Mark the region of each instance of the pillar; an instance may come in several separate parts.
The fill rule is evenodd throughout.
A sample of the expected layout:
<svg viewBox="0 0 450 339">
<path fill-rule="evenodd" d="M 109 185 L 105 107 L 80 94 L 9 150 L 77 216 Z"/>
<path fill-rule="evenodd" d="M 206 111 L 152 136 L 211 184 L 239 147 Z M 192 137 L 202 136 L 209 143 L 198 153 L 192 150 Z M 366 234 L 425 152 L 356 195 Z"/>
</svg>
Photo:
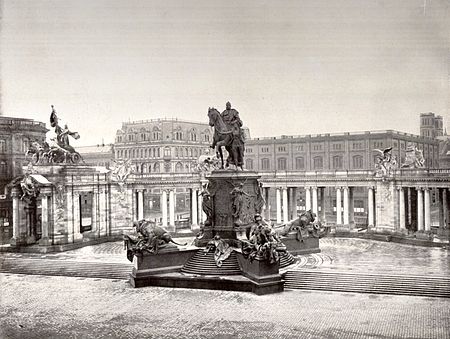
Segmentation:
<svg viewBox="0 0 450 339">
<path fill-rule="evenodd" d="M 317 217 L 318 213 L 318 202 L 317 187 L 313 187 L 312 190 L 312 210 L 316 215 Z"/>
<path fill-rule="evenodd" d="M 192 190 L 191 188 L 191 208 L 192 222 L 192 226 L 197 226 L 198 224 L 198 217 L 197 198 L 197 189 L 193 188 Z"/>
<path fill-rule="evenodd" d="M 287 223 L 289 220 L 289 211 L 288 194 L 288 190 L 285 186 L 285 188 L 282 188 L 282 200 L 283 208 L 282 206 L 283 216 L 283 223 Z"/>
<path fill-rule="evenodd" d="M 409 186 L 407 189 L 407 200 L 406 204 L 407 212 L 407 217 L 406 221 L 409 226 L 412 224 L 412 196 L 411 189 Z"/>
<path fill-rule="evenodd" d="M 371 187 L 369 187 L 368 190 L 368 226 L 375 226 L 374 214 L 375 209 L 374 198 L 374 189 Z"/>
<path fill-rule="evenodd" d="M 348 225 L 349 223 L 349 189 L 348 187 L 344 187 L 343 192 L 343 209 L 344 207 L 343 215 L 343 221 L 344 225 Z"/>
<path fill-rule="evenodd" d="M 289 198 L 290 203 L 289 210 L 289 220 L 296 218 L 297 204 L 296 192 L 296 188 L 295 187 L 291 187 L 290 189 L 289 187 L 289 192 L 290 200 Z"/>
<path fill-rule="evenodd" d="M 351 225 L 355 225 L 354 210 L 354 189 L 353 187 L 349 187 L 349 222 Z"/>
<path fill-rule="evenodd" d="M 406 231 L 406 216 L 405 212 L 406 208 L 405 203 L 405 190 L 402 188 L 400 188 L 399 191 L 399 223 L 400 231 Z"/>
<path fill-rule="evenodd" d="M 12 224 L 13 222 L 12 228 L 13 232 L 11 240 L 11 244 L 14 245 L 21 241 L 19 240 L 20 236 L 20 206 L 19 193 L 15 191 L 15 189 L 14 188 L 12 194 L 11 192 L 13 207 L 13 217 Z"/>
<path fill-rule="evenodd" d="M 324 223 L 326 223 L 326 205 L 325 192 L 326 188 L 325 187 L 321 187 L 323 188 L 320 188 L 320 201 L 321 211 L 321 215 L 319 219 L 321 221 Z"/>
<path fill-rule="evenodd" d="M 144 219 L 144 198 L 143 191 L 141 190 L 138 191 L 137 212 L 137 219 L 140 220 Z"/>
<path fill-rule="evenodd" d="M 167 192 L 168 191 L 164 190 L 162 192 L 161 202 L 162 218 L 162 225 L 163 227 L 167 227 L 168 223 L 167 206 Z"/>
<path fill-rule="evenodd" d="M 426 188 L 424 191 L 424 230 L 427 231 L 431 231 L 431 206 L 430 193 L 430 189 Z"/>
<path fill-rule="evenodd" d="M 423 197 L 423 191 L 419 188 L 417 191 L 417 230 L 419 231 L 423 231 L 424 229 L 424 214 Z"/>
<path fill-rule="evenodd" d="M 312 206 L 311 205 L 311 196 L 310 187 L 306 187 L 305 190 L 305 209 L 306 211 L 311 210 Z"/>
<path fill-rule="evenodd" d="M 443 204 L 443 200 L 442 198 L 444 189 L 438 188 L 436 188 L 436 198 L 438 207 L 439 219 L 439 228 L 442 228 L 444 225 L 444 217 Z"/>
<path fill-rule="evenodd" d="M 443 188 L 442 193 L 442 197 L 443 215 L 443 226 L 440 227 L 442 228 L 447 228 L 448 221 L 448 217 L 447 192 L 447 188 Z"/>
<path fill-rule="evenodd" d="M 270 188 L 268 187 L 266 188 L 265 189 L 265 218 L 266 220 L 270 220 L 271 218 L 270 211 L 271 213 L 270 198 Z"/>
<path fill-rule="evenodd" d="M 44 194 L 41 190 L 40 197 L 41 195 L 41 232 L 42 230 L 41 238 L 39 241 L 39 245 L 45 246 L 50 244 L 49 239 L 49 206 L 51 206 L 51 204 L 49 204 L 49 200 L 52 197 L 48 194 Z"/>
<path fill-rule="evenodd" d="M 282 222 L 282 214 L 281 199 L 281 195 L 280 188 L 277 188 L 276 191 L 276 218 L 277 224 L 283 223 Z"/>
<path fill-rule="evenodd" d="M 80 194 L 76 193 L 74 193 L 73 198 L 73 203 L 74 207 L 73 214 L 73 218 L 74 232 L 73 237 L 74 241 L 81 241 L 83 237 L 81 233 L 81 215 Z M 95 194 L 93 197 L 93 211 L 95 214 L 97 202 L 95 198 L 96 196 Z M 91 219 L 92 224 L 94 220 L 95 219 Z"/>
<path fill-rule="evenodd" d="M 175 226 L 175 196 L 174 189 L 171 189 L 169 192 L 169 225 L 173 230 Z"/>
<path fill-rule="evenodd" d="M 342 223 L 342 215 L 341 196 L 341 188 L 339 187 L 337 188 L 336 189 L 336 225 L 341 225 Z"/>
</svg>

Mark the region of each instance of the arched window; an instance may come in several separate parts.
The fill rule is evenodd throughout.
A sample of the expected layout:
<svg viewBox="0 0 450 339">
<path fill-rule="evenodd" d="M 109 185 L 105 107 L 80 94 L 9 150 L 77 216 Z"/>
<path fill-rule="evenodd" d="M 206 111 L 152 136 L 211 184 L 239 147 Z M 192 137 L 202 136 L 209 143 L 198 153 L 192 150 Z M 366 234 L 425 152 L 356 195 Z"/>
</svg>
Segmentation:
<svg viewBox="0 0 450 339">
<path fill-rule="evenodd" d="M 154 168 L 153 172 L 158 173 L 160 173 L 160 165 L 158 162 L 154 164 Z"/>
<path fill-rule="evenodd" d="M 287 165 L 286 158 L 278 158 L 277 161 L 277 169 L 280 170 L 285 170 L 287 169 Z"/>
<path fill-rule="evenodd" d="M 317 156 L 313 158 L 313 168 L 316 169 L 323 169 L 323 158 L 321 156 Z"/>
<path fill-rule="evenodd" d="M 0 174 L 5 175 L 7 174 L 7 163 L 5 161 L 1 161 L 0 164 Z"/>
<path fill-rule="evenodd" d="M 352 161 L 353 169 L 362 169 L 363 167 L 363 156 L 358 155 L 354 155 L 356 156 L 353 156 Z"/>
<path fill-rule="evenodd" d="M 245 164 L 246 169 L 251 170 L 253 170 L 253 159 L 246 159 Z"/>
<path fill-rule="evenodd" d="M 153 140 L 161 140 L 162 138 L 162 134 L 160 129 L 156 126 L 153 128 L 152 135 Z"/>
<path fill-rule="evenodd" d="M 302 157 L 297 157 L 295 160 L 295 164 L 296 164 L 295 166 L 296 170 L 303 170 L 305 167 L 304 158 Z"/>
<path fill-rule="evenodd" d="M 264 170 L 270 170 L 270 159 L 266 158 L 262 158 L 264 159 L 261 159 L 261 169 Z"/>
<path fill-rule="evenodd" d="M 333 169 L 342 169 L 343 167 L 343 160 L 342 156 L 338 155 L 337 156 L 333 156 L 332 160 L 333 162 Z"/>
<path fill-rule="evenodd" d="M 183 172 L 183 166 L 181 162 L 177 162 L 175 168 L 175 172 L 180 173 L 178 172 Z"/>
</svg>

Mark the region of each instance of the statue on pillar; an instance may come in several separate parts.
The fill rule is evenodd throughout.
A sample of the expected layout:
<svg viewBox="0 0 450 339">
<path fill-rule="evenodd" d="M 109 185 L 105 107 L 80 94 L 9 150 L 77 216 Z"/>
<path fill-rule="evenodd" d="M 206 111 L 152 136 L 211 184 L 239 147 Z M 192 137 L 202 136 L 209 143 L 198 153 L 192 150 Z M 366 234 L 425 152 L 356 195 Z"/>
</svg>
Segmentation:
<svg viewBox="0 0 450 339">
<path fill-rule="evenodd" d="M 208 189 L 208 185 L 207 183 L 203 185 L 202 193 L 201 191 L 200 195 L 202 198 L 202 209 L 205 214 L 207 217 L 204 223 L 205 226 L 211 226 L 212 208 L 213 208 L 211 195 Z"/>
<path fill-rule="evenodd" d="M 245 197 L 250 197 L 250 195 L 243 190 L 244 183 L 241 182 L 237 187 L 236 185 L 230 193 L 233 197 L 232 203 L 233 209 L 234 225 L 239 226 L 243 224 L 243 222 L 241 216 L 242 214 L 245 201 Z"/>
<path fill-rule="evenodd" d="M 223 145 L 229 154 L 226 163 L 226 168 L 233 164 L 236 169 L 243 169 L 244 145 L 244 133 L 242 129 L 243 124 L 236 109 L 231 108 L 231 102 L 226 102 L 226 109 L 221 113 L 213 107 L 208 109 L 209 125 L 214 127 L 214 134 L 213 141 L 211 148 L 216 148 L 216 152 L 221 161 L 221 168 L 224 169 L 224 164 L 222 147 Z"/>
<path fill-rule="evenodd" d="M 380 154 L 376 157 L 375 169 L 376 167 L 375 176 L 380 177 L 385 178 L 392 175 L 394 171 L 398 166 L 396 158 L 392 153 L 392 146 L 383 150 L 377 149 L 373 149 Z"/>
<path fill-rule="evenodd" d="M 424 168 L 425 166 L 425 161 L 422 150 L 418 149 L 414 144 L 410 143 L 409 143 L 406 149 L 405 161 L 404 162 L 401 166 L 401 168 Z"/>
</svg>

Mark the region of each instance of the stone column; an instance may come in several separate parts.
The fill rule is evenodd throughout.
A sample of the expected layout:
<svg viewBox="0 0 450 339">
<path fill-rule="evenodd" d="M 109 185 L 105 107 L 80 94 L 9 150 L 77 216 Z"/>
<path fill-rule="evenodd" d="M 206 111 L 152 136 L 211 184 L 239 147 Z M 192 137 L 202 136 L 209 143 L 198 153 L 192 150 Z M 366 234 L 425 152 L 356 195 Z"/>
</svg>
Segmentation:
<svg viewBox="0 0 450 339">
<path fill-rule="evenodd" d="M 283 203 L 282 201 L 283 207 L 282 209 L 283 213 L 283 222 L 286 223 L 289 221 L 289 210 L 288 205 L 289 207 L 288 200 L 288 195 L 287 188 L 285 187 L 283 188 L 282 189 L 282 197 Z"/>
<path fill-rule="evenodd" d="M 399 227 L 401 232 L 406 232 L 406 227 L 405 202 L 405 192 L 403 188 L 400 188 L 399 191 L 399 223 L 400 223 Z"/>
<path fill-rule="evenodd" d="M 141 190 L 138 191 L 137 200 L 137 219 L 140 220 L 144 219 L 144 198 L 143 191 Z"/>
<path fill-rule="evenodd" d="M 206 215 L 203 211 L 203 207 L 202 206 L 203 204 L 202 199 L 202 195 L 198 194 L 197 195 L 198 214 L 198 224 L 203 223 L 206 219 L 207 216 Z"/>
<path fill-rule="evenodd" d="M 406 211 L 407 215 L 406 221 L 407 225 L 411 225 L 412 223 L 412 196 L 411 189 L 409 186 L 407 189 L 407 200 L 405 204 L 406 204 L 407 212 Z"/>
<path fill-rule="evenodd" d="M 289 192 L 290 200 L 289 198 L 290 203 L 289 210 L 289 220 L 295 219 L 296 215 L 297 206 L 296 201 L 297 201 L 296 196 L 296 189 L 295 187 L 291 187 L 290 189 L 289 187 Z"/>
<path fill-rule="evenodd" d="M 368 190 L 368 226 L 375 226 L 374 213 L 375 209 L 374 206 L 374 189 L 371 187 L 369 187 Z"/>
<path fill-rule="evenodd" d="M 74 193 L 73 198 L 73 206 L 74 204 L 73 217 L 74 233 L 73 237 L 74 241 L 82 241 L 83 237 L 81 233 L 81 211 L 80 198 L 80 194 L 76 193 Z M 93 202 L 94 200 L 93 207 L 93 211 L 95 214 L 96 209 L 97 201 L 96 203 L 95 195 L 93 195 Z M 93 219 L 91 219 L 92 221 L 93 223 Z"/>
<path fill-rule="evenodd" d="M 423 197 L 423 193 L 422 189 L 418 188 L 417 191 L 417 230 L 419 231 L 423 231 L 424 229 L 424 214 Z"/>
<path fill-rule="evenodd" d="M 268 187 L 266 188 L 265 189 L 265 218 L 266 220 L 270 220 L 271 218 L 270 214 L 271 210 L 270 201 L 270 188 Z"/>
<path fill-rule="evenodd" d="M 163 227 L 167 227 L 168 223 L 167 206 L 167 191 L 163 189 L 162 192 L 161 202 L 162 218 L 162 225 Z"/>
<path fill-rule="evenodd" d="M 353 187 L 349 187 L 349 222 L 353 227 L 355 226 L 354 209 L 354 189 Z"/>
<path fill-rule="evenodd" d="M 442 193 L 442 197 L 443 215 L 443 224 L 442 228 L 447 228 L 448 222 L 448 209 L 447 192 L 447 188 L 443 188 Z"/>
<path fill-rule="evenodd" d="M 281 199 L 281 195 L 280 188 L 276 188 L 276 218 L 277 224 L 283 223 L 282 222 L 282 214 Z"/>
<path fill-rule="evenodd" d="M 41 198 L 41 229 L 42 231 L 41 238 L 39 241 L 39 245 L 44 246 L 46 246 L 50 244 L 49 237 L 49 207 L 51 204 L 49 205 L 49 199 L 51 195 L 47 193 L 45 193 L 41 190 L 40 196 Z"/>
<path fill-rule="evenodd" d="M 431 231 L 431 205 L 430 194 L 430 190 L 429 188 L 425 188 L 424 193 L 424 230 L 427 231 Z"/>
<path fill-rule="evenodd" d="M 338 187 L 336 189 L 336 225 L 342 225 L 342 214 L 341 197 L 341 189 L 342 188 Z"/>
<path fill-rule="evenodd" d="M 197 189 L 193 188 L 191 190 L 191 214 L 192 218 L 191 225 L 191 229 L 194 229 L 198 224 L 198 217 L 197 198 Z"/>
<path fill-rule="evenodd" d="M 325 187 L 321 187 L 320 190 L 320 201 L 321 211 L 321 215 L 319 219 L 322 223 L 326 223 L 326 205 L 325 192 L 326 188 Z"/>
<path fill-rule="evenodd" d="M 436 188 L 436 199 L 438 207 L 439 219 L 439 228 L 442 228 L 444 225 L 444 217 L 443 204 L 443 200 L 442 198 L 444 189 L 438 188 Z"/>
<path fill-rule="evenodd" d="M 20 229 L 20 202 L 19 198 L 20 194 L 18 190 L 18 189 L 13 188 L 11 195 L 12 196 L 13 210 L 13 217 L 12 224 L 13 222 L 12 228 L 13 232 L 11 240 L 11 245 L 15 246 L 20 244 L 21 240 Z"/>
<path fill-rule="evenodd" d="M 343 190 L 343 209 L 344 207 L 343 216 L 343 221 L 344 225 L 348 225 L 349 223 L 349 191 L 348 187 L 344 187 Z"/>
<path fill-rule="evenodd" d="M 169 227 L 174 230 L 175 230 L 175 201 L 174 203 L 175 198 L 174 189 L 170 189 L 172 190 L 169 190 Z"/>
<path fill-rule="evenodd" d="M 318 201 L 317 188 L 315 185 L 312 189 L 312 210 L 318 217 Z"/>
<path fill-rule="evenodd" d="M 311 191 L 310 187 L 305 187 L 305 210 L 307 211 L 311 209 L 312 208 L 311 203 Z"/>
</svg>

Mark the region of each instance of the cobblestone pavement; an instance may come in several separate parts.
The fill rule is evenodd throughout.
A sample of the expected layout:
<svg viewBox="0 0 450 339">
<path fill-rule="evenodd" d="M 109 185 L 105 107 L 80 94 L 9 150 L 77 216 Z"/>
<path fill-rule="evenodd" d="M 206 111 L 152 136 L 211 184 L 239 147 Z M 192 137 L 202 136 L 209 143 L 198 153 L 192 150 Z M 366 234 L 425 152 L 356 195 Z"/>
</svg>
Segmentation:
<svg viewBox="0 0 450 339">
<path fill-rule="evenodd" d="M 178 289 L 151 287 L 134 289 L 125 281 L 115 280 L 0 274 L 1 283 L 0 338 L 192 338 L 390 338 L 449 338 L 450 300 L 442 298 L 433 298 L 304 291 L 299 290 L 263 296 L 240 292 Z"/>
</svg>

